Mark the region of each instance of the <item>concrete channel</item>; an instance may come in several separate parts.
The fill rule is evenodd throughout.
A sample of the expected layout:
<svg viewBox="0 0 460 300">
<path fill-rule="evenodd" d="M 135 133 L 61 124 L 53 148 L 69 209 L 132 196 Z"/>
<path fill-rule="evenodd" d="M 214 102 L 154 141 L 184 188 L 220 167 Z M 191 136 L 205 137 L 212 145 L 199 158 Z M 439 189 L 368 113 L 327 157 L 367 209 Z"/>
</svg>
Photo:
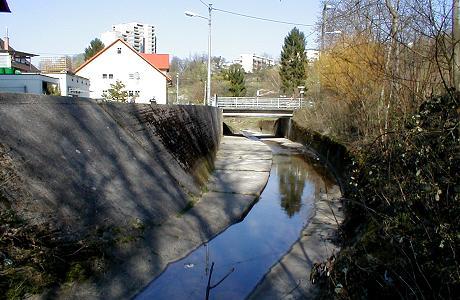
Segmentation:
<svg viewBox="0 0 460 300">
<path fill-rule="evenodd" d="M 259 188 L 269 179 L 259 201 L 241 223 L 232 226 L 182 259 L 172 264 L 145 289 L 135 299 L 203 299 L 206 291 L 210 292 L 210 299 L 242 299 L 248 297 L 252 299 L 305 299 L 314 295 L 315 287 L 310 284 L 309 275 L 313 263 L 325 261 L 337 249 L 332 241 L 338 224 L 341 220 L 340 204 L 337 200 L 340 196 L 340 190 L 331 177 L 323 178 L 324 174 L 315 168 L 322 168 L 306 162 L 301 157 L 306 149 L 301 145 L 285 139 L 265 138 L 263 144 L 257 140 L 251 140 L 238 137 L 224 137 L 216 164 L 216 171 L 208 186 L 212 195 L 216 193 L 225 201 L 229 201 L 228 194 L 236 193 L 238 200 L 241 194 L 258 195 L 254 188 Z M 220 277 L 226 279 L 212 292 L 208 282 L 216 282 Z M 212 271 L 209 273 L 211 261 L 212 267 L 216 264 L 215 278 L 211 281 Z M 276 162 L 272 170 L 272 151 Z M 272 172 L 268 179 L 267 171 Z"/>
</svg>

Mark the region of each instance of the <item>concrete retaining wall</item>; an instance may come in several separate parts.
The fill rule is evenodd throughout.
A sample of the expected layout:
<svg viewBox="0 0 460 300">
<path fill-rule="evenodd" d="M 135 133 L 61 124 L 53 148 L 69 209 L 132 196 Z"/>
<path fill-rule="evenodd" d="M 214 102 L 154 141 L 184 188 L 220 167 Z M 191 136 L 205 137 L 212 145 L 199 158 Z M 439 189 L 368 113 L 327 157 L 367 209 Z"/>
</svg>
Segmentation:
<svg viewBox="0 0 460 300">
<path fill-rule="evenodd" d="M 222 131 L 220 111 L 212 107 L 166 106 L 143 104 L 117 104 L 113 103 L 99 104 L 89 99 L 2 93 L 0 97 L 0 162 L 8 165 L 8 174 L 3 174 L 10 179 L 0 187 L 0 193 L 6 197 L 8 203 L 0 203 L 0 208 L 9 206 L 18 212 L 21 216 L 34 223 L 47 223 L 70 232 L 86 232 L 98 226 L 115 224 L 119 226 L 132 223 L 139 219 L 146 224 L 160 223 L 186 206 L 190 195 L 200 192 L 195 178 L 191 175 L 201 162 L 210 160 L 217 149 Z"/>
<path fill-rule="evenodd" d="M 345 146 L 342 145 L 332 140 L 328 137 L 312 131 L 300 126 L 296 122 L 289 118 L 279 118 L 275 124 L 274 129 L 274 134 L 277 136 L 284 137 L 304 145 L 315 151 L 318 155 L 328 167 L 328 169 L 335 173 L 336 178 L 341 186 L 341 190 L 344 191 L 343 179 L 346 172 L 347 167 L 351 163 L 351 159 Z"/>
</svg>

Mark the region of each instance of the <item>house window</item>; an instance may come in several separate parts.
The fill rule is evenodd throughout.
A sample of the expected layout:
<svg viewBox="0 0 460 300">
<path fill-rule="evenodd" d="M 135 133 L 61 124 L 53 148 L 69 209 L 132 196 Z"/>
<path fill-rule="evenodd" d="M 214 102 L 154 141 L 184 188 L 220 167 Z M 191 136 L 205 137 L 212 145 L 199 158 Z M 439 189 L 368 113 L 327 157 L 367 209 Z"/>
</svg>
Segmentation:
<svg viewBox="0 0 460 300">
<path fill-rule="evenodd" d="M 133 91 L 129 91 L 128 93 L 129 97 L 133 97 L 134 96 L 134 92 Z"/>
<path fill-rule="evenodd" d="M 105 79 L 107 79 L 107 74 L 102 74 L 102 78 Z"/>
<path fill-rule="evenodd" d="M 121 54 L 121 47 L 117 48 L 117 53 L 120 54 Z"/>
<path fill-rule="evenodd" d="M 113 74 L 109 74 L 109 79 L 113 79 Z"/>
<path fill-rule="evenodd" d="M 139 80 L 140 79 L 140 75 L 139 72 L 134 72 L 136 73 L 129 73 L 129 79 L 135 79 Z"/>
</svg>

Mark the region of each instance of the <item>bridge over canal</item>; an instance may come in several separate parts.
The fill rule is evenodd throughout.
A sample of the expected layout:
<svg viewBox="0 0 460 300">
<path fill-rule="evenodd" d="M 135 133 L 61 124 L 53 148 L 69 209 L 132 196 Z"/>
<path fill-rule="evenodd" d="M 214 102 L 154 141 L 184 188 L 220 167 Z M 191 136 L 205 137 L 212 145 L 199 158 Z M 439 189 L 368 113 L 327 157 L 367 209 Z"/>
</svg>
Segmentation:
<svg viewBox="0 0 460 300">
<path fill-rule="evenodd" d="M 294 111 L 301 108 L 309 107 L 313 104 L 312 100 L 300 98 L 290 98 L 282 97 L 274 98 L 252 97 L 217 97 L 217 106 L 223 109 L 223 116 L 234 117 L 292 117 Z"/>
</svg>

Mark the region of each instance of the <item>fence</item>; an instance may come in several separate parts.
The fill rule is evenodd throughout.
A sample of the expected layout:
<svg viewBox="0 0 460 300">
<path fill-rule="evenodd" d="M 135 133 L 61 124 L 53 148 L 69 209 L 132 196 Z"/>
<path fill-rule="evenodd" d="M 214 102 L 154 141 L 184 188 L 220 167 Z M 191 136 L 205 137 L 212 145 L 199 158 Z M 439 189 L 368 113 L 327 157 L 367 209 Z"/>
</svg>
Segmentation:
<svg viewBox="0 0 460 300">
<path fill-rule="evenodd" d="M 217 97 L 217 106 L 224 109 L 242 109 L 265 110 L 293 110 L 309 106 L 313 103 L 311 101 L 300 98 L 286 98 L 282 97 L 278 98 L 247 97 L 246 97 Z"/>
</svg>

